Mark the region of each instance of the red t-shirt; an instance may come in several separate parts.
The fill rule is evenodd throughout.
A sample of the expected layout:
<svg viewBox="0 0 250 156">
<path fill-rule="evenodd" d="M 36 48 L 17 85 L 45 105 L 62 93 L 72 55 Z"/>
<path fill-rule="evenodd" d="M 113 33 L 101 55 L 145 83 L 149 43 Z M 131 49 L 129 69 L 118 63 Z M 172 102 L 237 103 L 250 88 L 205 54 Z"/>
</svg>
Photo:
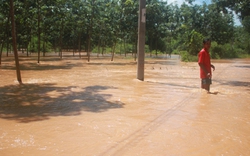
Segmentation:
<svg viewBox="0 0 250 156">
<path fill-rule="evenodd" d="M 198 62 L 199 64 L 203 64 L 205 67 L 205 68 L 211 75 L 212 77 L 211 67 L 210 56 L 208 52 L 203 48 L 199 53 L 198 56 Z M 201 79 L 206 78 L 207 75 L 206 74 L 202 69 L 201 67 L 200 69 L 200 77 Z"/>
</svg>

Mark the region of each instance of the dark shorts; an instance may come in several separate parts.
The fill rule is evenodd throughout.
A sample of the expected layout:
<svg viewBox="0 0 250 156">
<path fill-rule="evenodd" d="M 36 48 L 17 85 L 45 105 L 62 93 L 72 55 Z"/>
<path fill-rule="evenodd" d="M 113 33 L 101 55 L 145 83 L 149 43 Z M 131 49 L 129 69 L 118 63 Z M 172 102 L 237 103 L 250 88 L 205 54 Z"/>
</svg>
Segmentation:
<svg viewBox="0 0 250 156">
<path fill-rule="evenodd" d="M 212 83 L 212 80 L 209 78 L 204 78 L 206 79 L 201 79 L 201 87 L 204 88 L 204 86 L 209 85 L 213 84 Z"/>
</svg>

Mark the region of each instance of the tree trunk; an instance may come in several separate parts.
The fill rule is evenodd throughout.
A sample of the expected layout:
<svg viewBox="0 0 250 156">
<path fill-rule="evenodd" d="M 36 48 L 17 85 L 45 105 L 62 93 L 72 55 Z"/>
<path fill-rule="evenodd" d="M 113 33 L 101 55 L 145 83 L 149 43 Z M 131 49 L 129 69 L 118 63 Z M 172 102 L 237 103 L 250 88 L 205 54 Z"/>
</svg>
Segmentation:
<svg viewBox="0 0 250 156">
<path fill-rule="evenodd" d="M 78 46 L 79 58 L 81 58 L 81 31 L 78 35 Z"/>
<path fill-rule="evenodd" d="M 40 10 L 40 0 L 37 0 L 38 4 L 38 63 L 40 63 L 40 37 L 41 33 L 40 26 L 41 17 Z"/>
<path fill-rule="evenodd" d="M 124 52 L 126 58 L 126 39 L 124 37 Z"/>
<path fill-rule="evenodd" d="M 74 39 L 72 44 L 73 46 L 73 56 L 75 56 L 75 54 L 77 51 L 77 39 L 74 43 Z"/>
<path fill-rule="evenodd" d="M 0 56 L 0 64 L 1 66 L 2 57 L 2 53 L 4 45 L 4 42 L 1 43 Z"/>
<path fill-rule="evenodd" d="M 29 51 L 29 45 L 31 42 L 32 31 L 30 27 L 28 38 L 27 47 L 27 56 L 31 55 L 31 51 Z M 31 45 L 30 44 L 30 46 L 31 46 Z"/>
<path fill-rule="evenodd" d="M 112 54 L 111 61 L 115 60 L 114 59 L 114 57 L 116 46 L 116 39 L 114 45 L 112 49 Z"/>
<path fill-rule="evenodd" d="M 6 55 L 8 58 L 9 50 L 9 40 L 7 40 L 6 51 Z"/>
<path fill-rule="evenodd" d="M 63 35 L 64 25 L 64 21 L 62 21 L 61 24 L 60 36 L 59 43 L 60 41 L 59 45 L 60 43 L 59 48 L 60 49 L 59 52 L 60 57 L 62 60 L 62 41 Z"/>
<path fill-rule="evenodd" d="M 15 57 L 16 69 L 17 79 L 20 85 L 21 83 L 22 85 L 21 75 L 20 71 L 19 62 L 17 50 L 16 35 L 15 25 L 14 12 L 14 7 L 13 0 L 10 0 L 10 5 L 11 17 L 12 29 L 12 33 L 13 49 Z"/>
<path fill-rule="evenodd" d="M 156 34 L 155 45 L 155 54 L 157 57 L 158 53 L 158 38 L 159 40 L 158 34 Z"/>
<path fill-rule="evenodd" d="M 149 45 L 150 49 L 150 57 L 152 57 L 152 48 L 153 44 L 152 41 L 153 41 L 151 37 L 150 42 L 150 47 Z"/>
<path fill-rule="evenodd" d="M 93 24 L 94 12 L 94 8 L 93 8 L 95 4 L 95 0 L 93 0 L 91 1 L 92 11 L 90 21 L 90 27 L 88 29 L 88 46 L 87 51 L 88 63 L 90 61 L 90 57 L 91 45 L 92 32 Z"/>
<path fill-rule="evenodd" d="M 88 42 L 87 40 L 88 44 L 87 53 L 88 63 L 90 61 L 90 57 L 91 43 L 91 32 L 88 36 Z"/>
<path fill-rule="evenodd" d="M 45 39 L 43 42 L 43 57 L 45 57 L 45 53 L 46 49 L 45 50 L 46 44 Z"/>
<path fill-rule="evenodd" d="M 248 40 L 248 53 L 250 56 L 250 40 Z"/>
<path fill-rule="evenodd" d="M 102 57 L 104 55 L 105 49 L 105 41 L 104 44 L 102 46 Z"/>
<path fill-rule="evenodd" d="M 98 46 L 97 58 L 98 56 L 99 58 L 100 50 L 100 44 L 101 42 L 100 33 L 99 33 Z"/>
<path fill-rule="evenodd" d="M 90 62 L 90 58 L 91 44 L 92 30 L 92 18 L 91 21 L 90 27 L 88 33 L 87 46 L 87 54 L 88 62 Z"/>
<path fill-rule="evenodd" d="M 29 42 L 27 42 L 27 47 L 26 45 L 27 48 L 26 50 L 27 54 L 27 58 L 29 55 L 29 46 L 28 48 Z"/>
</svg>

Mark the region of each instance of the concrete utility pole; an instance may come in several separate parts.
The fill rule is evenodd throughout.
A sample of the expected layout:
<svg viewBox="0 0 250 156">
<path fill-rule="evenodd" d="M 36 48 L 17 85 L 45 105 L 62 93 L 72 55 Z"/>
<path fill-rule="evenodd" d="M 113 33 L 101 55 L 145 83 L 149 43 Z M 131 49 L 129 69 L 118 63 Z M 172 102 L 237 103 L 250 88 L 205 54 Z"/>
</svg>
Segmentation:
<svg viewBox="0 0 250 156">
<path fill-rule="evenodd" d="M 15 25 L 14 12 L 14 7 L 13 0 L 10 0 L 10 7 L 11 17 L 12 29 L 12 33 L 13 49 L 15 57 L 16 69 L 17 77 L 17 81 L 18 79 L 19 84 L 22 84 L 20 69 L 19 64 L 18 54 L 17 50 L 16 35 Z"/>
<path fill-rule="evenodd" d="M 145 48 L 145 34 L 146 16 L 146 0 L 140 0 L 139 5 L 139 9 L 138 26 L 138 48 L 137 52 L 138 54 L 137 71 L 137 79 L 144 81 L 144 68 Z"/>
</svg>

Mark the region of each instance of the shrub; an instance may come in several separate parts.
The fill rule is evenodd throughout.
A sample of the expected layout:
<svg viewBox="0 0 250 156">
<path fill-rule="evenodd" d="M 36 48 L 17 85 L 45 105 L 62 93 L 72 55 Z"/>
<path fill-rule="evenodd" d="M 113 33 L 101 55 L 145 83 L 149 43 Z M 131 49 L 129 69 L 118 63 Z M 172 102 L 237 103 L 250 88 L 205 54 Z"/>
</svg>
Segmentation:
<svg viewBox="0 0 250 156">
<path fill-rule="evenodd" d="M 240 49 L 232 47 L 234 46 L 230 44 L 219 45 L 218 46 L 216 42 L 213 42 L 210 53 L 211 57 L 215 59 L 224 58 L 235 58 L 239 57 L 239 53 L 242 52 Z"/>
<path fill-rule="evenodd" d="M 181 58 L 181 60 L 185 62 L 197 62 L 198 60 L 198 56 L 192 55 L 191 55 L 186 51 L 182 51 L 180 52 Z"/>
<path fill-rule="evenodd" d="M 217 44 L 217 42 L 212 42 L 211 45 L 210 54 L 211 58 L 216 59 L 220 59 L 220 58 L 222 55 L 223 51 L 222 47 Z"/>
</svg>

